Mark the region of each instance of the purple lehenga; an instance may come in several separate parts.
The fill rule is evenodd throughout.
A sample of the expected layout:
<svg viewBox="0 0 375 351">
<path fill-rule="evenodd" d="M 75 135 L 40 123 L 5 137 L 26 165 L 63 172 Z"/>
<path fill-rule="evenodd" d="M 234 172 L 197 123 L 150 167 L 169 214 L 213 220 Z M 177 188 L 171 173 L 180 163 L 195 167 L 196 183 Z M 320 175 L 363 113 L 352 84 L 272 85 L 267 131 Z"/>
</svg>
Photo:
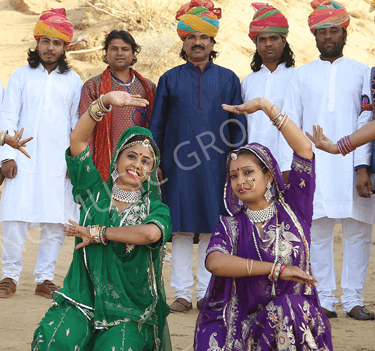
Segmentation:
<svg viewBox="0 0 375 351">
<path fill-rule="evenodd" d="M 320 306 L 316 289 L 300 283 L 279 279 L 275 284 L 277 298 L 271 299 L 272 284 L 267 275 L 239 278 L 212 276 L 197 322 L 193 349 L 201 351 L 232 351 L 303 350 L 333 350 L 331 336 L 330 324 Z M 274 176 L 273 195 L 277 212 L 263 227 L 264 237 L 260 237 L 257 227 L 250 221 L 246 211 L 246 205 L 236 197 L 232 190 L 229 177 L 225 189 L 224 199 L 230 216 L 220 218 L 220 222 L 216 227 L 207 250 L 207 254 L 217 251 L 223 253 L 256 260 L 274 262 L 276 242 L 279 242 L 278 256 L 285 264 L 297 266 L 311 274 L 311 270 L 309 258 L 310 232 L 313 210 L 313 199 L 315 187 L 315 160 L 304 159 L 295 153 L 289 178 L 289 184 L 285 187 L 278 165 L 268 149 L 259 144 L 253 143 L 243 147 L 255 153 L 264 163 Z"/>
</svg>

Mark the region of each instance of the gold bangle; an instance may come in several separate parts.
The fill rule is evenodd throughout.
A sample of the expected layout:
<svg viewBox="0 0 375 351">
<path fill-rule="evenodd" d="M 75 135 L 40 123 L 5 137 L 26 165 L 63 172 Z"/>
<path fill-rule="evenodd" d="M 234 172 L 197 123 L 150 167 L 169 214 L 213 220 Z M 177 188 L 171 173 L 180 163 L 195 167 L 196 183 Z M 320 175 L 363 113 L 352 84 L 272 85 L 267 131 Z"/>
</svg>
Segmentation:
<svg viewBox="0 0 375 351">
<path fill-rule="evenodd" d="M 251 264 L 249 274 L 250 277 L 252 272 L 253 266 L 253 261 L 255 260 L 251 259 Z"/>
<path fill-rule="evenodd" d="M 248 275 L 249 276 L 250 276 L 249 261 L 251 260 L 247 259 L 246 260 L 246 267 Z"/>
</svg>

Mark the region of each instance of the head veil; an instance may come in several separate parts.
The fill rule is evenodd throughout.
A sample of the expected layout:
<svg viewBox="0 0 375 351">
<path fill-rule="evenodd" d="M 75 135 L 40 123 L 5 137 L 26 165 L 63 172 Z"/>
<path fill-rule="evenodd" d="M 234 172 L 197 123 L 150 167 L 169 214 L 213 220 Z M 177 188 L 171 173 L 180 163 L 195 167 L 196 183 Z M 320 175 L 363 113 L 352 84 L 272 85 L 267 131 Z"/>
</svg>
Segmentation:
<svg viewBox="0 0 375 351">
<path fill-rule="evenodd" d="M 248 150 L 255 154 L 255 156 L 259 158 L 269 170 L 274 178 L 273 185 L 273 199 L 279 200 L 283 197 L 283 193 L 285 189 L 285 185 L 283 180 L 282 175 L 277 162 L 268 148 L 257 143 L 250 143 L 245 146 L 231 152 L 228 156 L 227 161 L 228 165 L 233 154 L 238 154 L 239 151 L 244 150 Z M 228 173 L 227 181 L 225 185 L 224 192 L 224 203 L 227 210 L 230 215 L 233 216 L 237 214 L 242 210 L 246 210 L 246 204 L 241 201 L 234 193 L 231 186 L 231 180 Z"/>
<path fill-rule="evenodd" d="M 154 158 L 154 166 L 152 171 L 150 175 L 146 181 L 141 185 L 142 196 L 148 196 L 151 201 L 156 200 L 161 200 L 161 193 L 157 173 L 160 161 L 160 153 L 158 148 L 152 148 L 151 143 L 150 146 L 153 150 Z M 119 156 L 123 150 L 124 150 L 131 145 L 127 146 L 127 145 L 132 138 L 139 135 L 149 138 L 153 140 L 152 133 L 148 129 L 141 127 L 134 126 L 128 129 L 124 132 L 119 140 L 115 151 L 112 160 L 110 167 L 110 175 L 118 168 L 116 162 Z M 109 177 L 110 187 L 113 185 L 113 177 Z"/>
</svg>

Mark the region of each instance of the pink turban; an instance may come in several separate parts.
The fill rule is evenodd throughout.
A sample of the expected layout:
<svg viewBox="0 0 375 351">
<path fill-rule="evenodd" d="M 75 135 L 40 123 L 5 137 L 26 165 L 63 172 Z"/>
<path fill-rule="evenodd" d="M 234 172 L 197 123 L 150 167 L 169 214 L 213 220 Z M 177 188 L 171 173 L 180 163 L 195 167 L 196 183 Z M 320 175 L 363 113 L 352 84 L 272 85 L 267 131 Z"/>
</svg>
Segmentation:
<svg viewBox="0 0 375 351">
<path fill-rule="evenodd" d="M 257 36 L 263 33 L 275 33 L 281 35 L 285 37 L 288 35 L 289 27 L 288 22 L 285 16 L 281 14 L 281 12 L 272 6 L 268 4 L 264 3 L 252 3 L 252 5 L 257 12 L 255 14 L 251 23 L 250 22 L 249 37 L 254 41 Z"/>
<path fill-rule="evenodd" d="M 43 36 L 53 37 L 64 41 L 68 46 L 71 42 L 73 37 L 73 27 L 72 23 L 67 20 L 66 16 L 66 12 L 64 8 L 58 9 L 52 9 L 48 11 L 44 11 L 40 17 L 34 29 L 34 38 L 37 40 Z"/>
<path fill-rule="evenodd" d="M 316 30 L 336 25 L 344 28 L 345 30 L 349 25 L 350 21 L 350 17 L 346 10 L 344 6 L 339 3 L 335 1 L 323 0 L 315 0 L 311 2 L 311 6 L 313 7 L 314 11 L 309 15 L 308 22 L 311 32 L 315 34 Z"/>
</svg>

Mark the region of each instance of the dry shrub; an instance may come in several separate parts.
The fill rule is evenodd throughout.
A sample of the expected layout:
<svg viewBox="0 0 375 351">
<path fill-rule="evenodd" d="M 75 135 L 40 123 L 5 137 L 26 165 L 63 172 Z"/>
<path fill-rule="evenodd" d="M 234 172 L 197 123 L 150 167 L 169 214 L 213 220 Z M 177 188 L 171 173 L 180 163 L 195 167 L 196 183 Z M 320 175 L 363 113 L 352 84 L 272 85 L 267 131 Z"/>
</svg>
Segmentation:
<svg viewBox="0 0 375 351">
<path fill-rule="evenodd" d="M 95 13 L 95 16 L 109 16 L 117 20 L 125 23 L 128 31 L 143 31 L 152 30 L 161 31 L 164 27 L 169 25 L 174 17 L 171 13 L 169 9 L 158 1 L 150 0 L 91 0 L 85 2 L 92 8 L 87 11 Z M 83 23 L 83 26 L 88 25 L 93 22 L 88 18 L 87 23 Z"/>
<path fill-rule="evenodd" d="M 347 13 L 353 18 L 359 19 L 363 19 L 367 17 L 367 16 L 365 12 L 365 11 L 358 9 L 350 11 Z"/>
<path fill-rule="evenodd" d="M 142 48 L 138 61 L 135 68 L 148 78 L 152 80 L 155 80 L 161 76 L 164 72 L 173 67 L 184 62 L 179 57 L 179 55 L 182 45 L 181 39 L 177 36 L 175 28 L 172 30 L 168 30 L 163 33 L 159 33 L 150 31 L 146 33 L 138 33 L 136 39 Z"/>
<path fill-rule="evenodd" d="M 171 9 L 165 6 L 163 1 L 141 0 L 91 0 L 85 2 L 89 7 L 83 15 L 77 29 L 83 30 L 84 39 L 79 39 L 68 47 L 72 58 L 82 61 L 94 64 L 102 59 L 103 53 L 101 49 L 93 51 L 75 54 L 74 51 L 86 51 L 101 47 L 105 39 L 105 35 L 114 29 L 128 31 L 133 35 L 137 43 L 142 46 L 142 51 L 139 57 L 136 69 L 150 79 L 156 79 L 168 69 L 183 62 L 179 59 L 179 54 L 181 47 L 181 41 L 178 37 L 176 31 L 175 9 Z"/>
</svg>

